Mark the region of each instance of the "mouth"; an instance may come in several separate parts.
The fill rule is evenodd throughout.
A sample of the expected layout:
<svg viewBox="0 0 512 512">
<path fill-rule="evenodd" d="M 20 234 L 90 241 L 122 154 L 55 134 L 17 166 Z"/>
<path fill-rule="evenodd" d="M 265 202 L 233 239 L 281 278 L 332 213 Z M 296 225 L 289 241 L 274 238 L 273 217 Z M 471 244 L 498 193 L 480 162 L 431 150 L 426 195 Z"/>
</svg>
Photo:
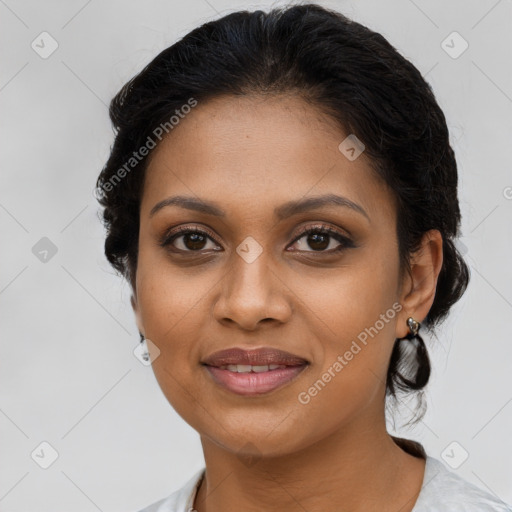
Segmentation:
<svg viewBox="0 0 512 512">
<path fill-rule="evenodd" d="M 267 393 L 283 386 L 296 378 L 310 363 L 305 359 L 291 353 L 268 347 L 257 349 L 246 350 L 239 348 L 232 348 L 213 353 L 201 362 L 215 383 L 234 393 L 242 395 L 259 395 Z"/>
</svg>

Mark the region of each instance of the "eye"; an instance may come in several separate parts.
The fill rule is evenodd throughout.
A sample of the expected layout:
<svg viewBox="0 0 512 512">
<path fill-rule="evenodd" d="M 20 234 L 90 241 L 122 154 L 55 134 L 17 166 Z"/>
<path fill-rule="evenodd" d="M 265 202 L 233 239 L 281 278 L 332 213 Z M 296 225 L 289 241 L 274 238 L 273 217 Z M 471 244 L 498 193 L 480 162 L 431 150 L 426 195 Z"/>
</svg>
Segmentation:
<svg viewBox="0 0 512 512">
<path fill-rule="evenodd" d="M 308 227 L 303 229 L 299 236 L 295 238 L 294 243 L 300 242 L 297 250 L 300 251 L 310 252 L 331 253 L 338 252 L 348 247 L 354 247 L 353 243 L 350 239 L 334 229 L 328 226 L 323 225 L 321 226 Z M 313 251 L 306 250 L 309 246 Z M 336 246 L 336 241 L 339 244 Z"/>
<path fill-rule="evenodd" d="M 206 250 L 210 250 L 219 251 L 219 244 L 217 243 L 213 234 L 206 230 L 188 227 L 181 227 L 169 234 L 165 233 L 158 245 L 165 247 L 171 247 L 174 252 L 198 252 Z M 214 247 L 208 247 L 208 241 L 214 242 Z"/>
<path fill-rule="evenodd" d="M 291 251 L 326 253 L 331 253 L 338 252 L 349 247 L 354 247 L 353 242 L 347 237 L 329 226 L 322 225 L 304 228 L 296 239 L 292 242 L 300 247 Z M 199 252 L 211 250 L 214 251 L 222 251 L 213 233 L 205 229 L 201 229 L 194 227 L 185 226 L 164 234 L 159 243 L 160 246 L 169 248 L 174 252 Z M 209 242 L 213 242 L 213 246 L 208 247 Z M 306 249 L 309 247 L 312 251 Z"/>
</svg>

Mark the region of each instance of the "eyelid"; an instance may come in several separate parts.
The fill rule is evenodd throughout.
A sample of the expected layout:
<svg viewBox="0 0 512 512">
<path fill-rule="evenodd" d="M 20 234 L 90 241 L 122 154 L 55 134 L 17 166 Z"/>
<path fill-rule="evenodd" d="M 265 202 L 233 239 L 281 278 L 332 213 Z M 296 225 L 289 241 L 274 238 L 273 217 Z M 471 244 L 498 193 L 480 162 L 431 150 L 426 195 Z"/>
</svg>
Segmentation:
<svg viewBox="0 0 512 512">
<path fill-rule="evenodd" d="M 336 236 L 346 242 L 352 242 L 349 236 L 341 232 L 337 229 L 327 224 L 322 223 L 318 225 L 308 225 L 304 226 L 296 236 L 292 242 L 292 244 L 294 243 L 305 235 L 311 232 L 318 232 L 327 234 L 331 236 Z"/>
<path fill-rule="evenodd" d="M 303 226 L 289 245 L 293 245 L 304 236 L 312 232 L 324 233 L 335 239 L 346 248 L 355 246 L 352 240 L 348 235 L 343 234 L 340 230 L 322 222 L 321 224 Z M 166 230 L 162 237 L 159 240 L 159 245 L 165 247 L 172 244 L 174 240 L 183 234 L 192 233 L 196 232 L 201 234 L 205 234 L 215 243 L 219 246 L 223 245 L 217 239 L 215 234 L 207 226 L 189 225 L 185 225 Z M 326 254 L 331 254 L 339 249 L 329 250 L 331 251 L 304 251 L 307 253 Z M 178 249 L 178 252 L 187 253 L 187 252 L 200 254 L 203 251 L 184 251 Z"/>
<path fill-rule="evenodd" d="M 195 232 L 207 234 L 217 245 L 221 245 L 217 239 L 215 234 L 208 228 L 204 226 L 192 225 L 186 225 L 170 229 L 165 231 L 158 241 L 160 246 L 166 246 L 172 242 L 183 233 L 185 234 L 191 232 Z M 200 252 L 198 251 L 183 251 L 186 252 Z"/>
</svg>

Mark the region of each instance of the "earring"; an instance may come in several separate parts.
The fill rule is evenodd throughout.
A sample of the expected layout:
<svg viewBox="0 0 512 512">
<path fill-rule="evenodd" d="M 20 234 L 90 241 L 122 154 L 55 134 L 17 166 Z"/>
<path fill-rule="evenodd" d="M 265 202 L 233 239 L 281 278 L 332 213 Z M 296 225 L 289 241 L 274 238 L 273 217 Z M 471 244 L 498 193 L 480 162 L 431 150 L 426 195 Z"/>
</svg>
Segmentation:
<svg viewBox="0 0 512 512">
<path fill-rule="evenodd" d="M 143 348 L 141 355 L 141 356 L 147 363 L 150 359 L 150 357 L 148 349 L 145 338 L 143 334 L 139 332 L 140 338 L 140 342 Z"/>
<path fill-rule="evenodd" d="M 418 332 L 422 324 L 410 316 L 406 321 L 410 331 L 405 337 L 396 339 L 391 356 L 388 374 L 388 386 L 392 394 L 395 395 L 395 386 L 404 391 L 421 389 L 426 385 L 429 379 L 431 370 L 430 362 L 427 349 L 423 339 Z"/>
<path fill-rule="evenodd" d="M 416 367 L 415 375 L 411 380 L 401 375 L 401 379 L 413 389 L 421 389 L 426 385 L 429 379 L 431 370 L 430 362 L 427 349 L 423 339 L 419 334 L 419 330 L 421 326 L 420 322 L 416 321 L 413 317 L 409 317 L 407 321 L 410 331 L 405 337 L 409 342 L 414 344 L 415 349 L 415 353 L 409 361 L 409 367 Z"/>
<path fill-rule="evenodd" d="M 407 339 L 411 339 L 418 336 L 418 332 L 420 327 L 421 327 L 421 324 L 412 317 L 409 317 L 407 320 L 408 327 L 409 325 L 410 332 L 406 337 Z"/>
</svg>

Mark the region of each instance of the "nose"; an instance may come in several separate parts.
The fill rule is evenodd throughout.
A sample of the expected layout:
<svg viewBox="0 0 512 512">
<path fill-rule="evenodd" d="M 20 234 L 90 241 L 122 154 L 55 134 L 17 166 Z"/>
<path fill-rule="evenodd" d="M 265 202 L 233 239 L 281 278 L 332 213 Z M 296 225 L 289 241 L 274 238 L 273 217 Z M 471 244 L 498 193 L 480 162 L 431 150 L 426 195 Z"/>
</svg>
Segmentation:
<svg viewBox="0 0 512 512">
<path fill-rule="evenodd" d="M 256 260 L 249 263 L 235 253 L 233 263 L 228 272 L 221 281 L 221 289 L 213 310 L 216 320 L 224 324 L 237 324 L 241 329 L 251 331 L 257 329 L 260 324 L 267 323 L 274 323 L 281 324 L 288 321 L 292 313 L 291 294 L 285 283 L 277 275 L 277 271 L 272 269 L 264 251 Z"/>
</svg>

